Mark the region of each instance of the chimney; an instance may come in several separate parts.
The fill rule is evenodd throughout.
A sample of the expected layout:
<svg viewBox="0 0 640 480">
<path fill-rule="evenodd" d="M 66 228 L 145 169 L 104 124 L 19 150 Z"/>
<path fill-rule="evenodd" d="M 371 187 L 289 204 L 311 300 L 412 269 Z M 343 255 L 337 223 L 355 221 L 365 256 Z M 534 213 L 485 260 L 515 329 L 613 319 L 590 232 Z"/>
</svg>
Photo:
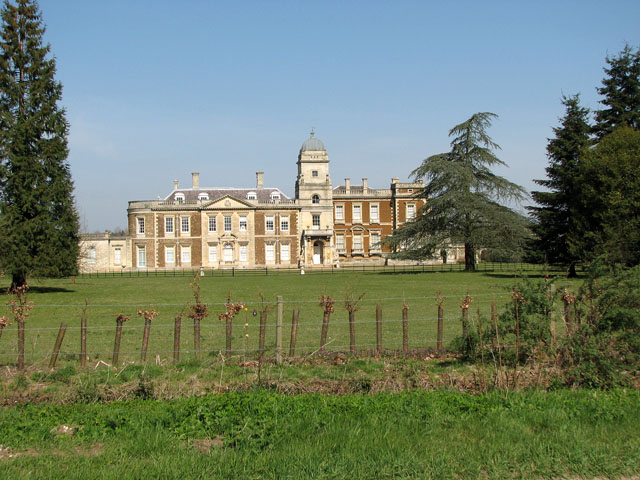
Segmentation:
<svg viewBox="0 0 640 480">
<path fill-rule="evenodd" d="M 264 172 L 260 171 L 256 172 L 256 187 L 257 189 L 261 189 L 264 188 Z"/>
<path fill-rule="evenodd" d="M 399 182 L 399 178 L 398 177 L 394 177 L 391 179 L 391 183 L 393 184 L 397 184 Z"/>
<path fill-rule="evenodd" d="M 350 178 L 345 178 L 345 192 L 346 194 L 350 194 L 350 186 L 351 186 L 350 182 Z"/>
<path fill-rule="evenodd" d="M 192 175 L 192 188 L 194 189 L 198 189 L 200 188 L 199 181 L 199 173 L 197 172 L 193 172 Z"/>
<path fill-rule="evenodd" d="M 368 192 L 368 179 L 366 178 L 362 178 L 362 184 L 363 194 L 367 194 Z"/>
<path fill-rule="evenodd" d="M 178 190 L 179 186 L 179 183 L 177 179 L 173 181 L 173 186 L 174 190 Z"/>
</svg>

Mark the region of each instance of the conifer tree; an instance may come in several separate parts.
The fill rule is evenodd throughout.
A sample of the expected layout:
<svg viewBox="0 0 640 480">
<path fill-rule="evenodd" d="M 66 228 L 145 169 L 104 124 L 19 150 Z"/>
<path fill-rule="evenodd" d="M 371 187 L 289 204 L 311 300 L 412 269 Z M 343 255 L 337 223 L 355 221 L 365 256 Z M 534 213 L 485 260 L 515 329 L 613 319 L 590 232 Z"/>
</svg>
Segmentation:
<svg viewBox="0 0 640 480">
<path fill-rule="evenodd" d="M 55 80 L 55 60 L 49 57 L 51 47 L 43 42 L 44 28 L 36 0 L 17 0 L 14 4 L 6 0 L 1 12 L 0 53 L 0 269 L 12 275 L 12 286 L 24 285 L 28 275 L 47 276 L 65 276 L 76 272 L 78 252 L 78 217 L 74 206 L 73 186 L 68 161 L 67 135 L 69 129 L 64 109 L 59 106 L 62 94 L 62 85 Z"/>
<path fill-rule="evenodd" d="M 452 244 L 465 244 L 465 271 L 475 271 L 477 251 L 483 248 L 493 248 L 503 252 L 521 249 L 527 233 L 525 218 L 500 202 L 525 199 L 526 193 L 523 188 L 492 172 L 490 166 L 505 165 L 493 152 L 500 147 L 485 132 L 497 115 L 487 112 L 473 114 L 468 120 L 450 129 L 449 135 L 452 139 L 450 152 L 429 156 L 411 175 L 416 179 L 426 179 L 426 185 L 417 195 L 426 201 L 414 220 L 406 223 L 384 242 L 397 251 L 394 257 L 409 259 L 424 259 L 433 258 L 436 252 Z"/>
<path fill-rule="evenodd" d="M 569 243 L 570 234 L 575 231 L 575 218 L 579 205 L 577 196 L 579 191 L 578 178 L 579 161 L 584 148 L 591 144 L 590 135 L 591 127 L 588 122 L 589 110 L 580 106 L 579 94 L 568 97 L 563 96 L 562 102 L 565 107 L 565 115 L 560 121 L 560 126 L 553 129 L 555 137 L 548 141 L 547 152 L 549 163 L 546 169 L 547 179 L 534 181 L 549 191 L 532 191 L 532 197 L 539 206 L 528 207 L 534 220 L 533 230 L 536 235 L 532 248 L 543 253 L 546 263 L 569 265 L 569 276 L 576 276 L 575 263 L 577 259 L 572 255 Z"/>
<path fill-rule="evenodd" d="M 640 48 L 635 50 L 627 44 L 618 56 L 605 58 L 609 68 L 603 68 L 607 76 L 603 81 L 603 86 L 597 89 L 598 93 L 604 97 L 600 103 L 607 108 L 595 112 L 596 123 L 594 130 L 599 140 L 619 126 L 626 126 L 636 129 L 640 129 Z"/>
</svg>

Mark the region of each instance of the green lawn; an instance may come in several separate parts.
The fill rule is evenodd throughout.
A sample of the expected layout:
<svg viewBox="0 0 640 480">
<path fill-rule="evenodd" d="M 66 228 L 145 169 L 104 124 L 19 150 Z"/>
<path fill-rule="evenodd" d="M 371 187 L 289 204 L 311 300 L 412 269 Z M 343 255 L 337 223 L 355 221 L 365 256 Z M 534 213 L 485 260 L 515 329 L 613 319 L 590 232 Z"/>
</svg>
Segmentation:
<svg viewBox="0 0 640 480">
<path fill-rule="evenodd" d="M 355 318 L 358 349 L 369 350 L 375 348 L 375 309 L 377 302 L 383 306 L 383 348 L 390 350 L 400 350 L 402 339 L 401 312 L 404 301 L 409 305 L 409 348 L 435 347 L 436 338 L 436 315 L 435 296 L 439 291 L 445 297 L 445 343 L 460 332 L 460 301 L 467 292 L 474 297 L 471 316 L 489 315 L 491 299 L 495 298 L 499 306 L 509 299 L 508 287 L 513 283 L 515 271 L 470 273 L 458 272 L 428 273 L 358 272 L 322 273 L 205 277 L 200 279 L 203 301 L 209 304 L 210 315 L 202 324 L 202 356 L 217 357 L 225 345 L 225 328 L 216 315 L 224 310 L 223 303 L 230 293 L 232 300 L 244 302 L 248 308 L 234 319 L 233 340 L 234 356 L 243 357 L 245 348 L 245 321 L 248 325 L 249 350 L 254 352 L 258 344 L 258 318 L 252 315 L 253 309 L 262 309 L 261 294 L 269 308 L 267 344 L 271 355 L 275 344 L 276 296 L 281 295 L 284 301 L 283 348 L 288 351 L 292 311 L 300 309 L 300 323 L 296 353 L 311 353 L 319 347 L 322 312 L 317 302 L 320 295 L 331 295 L 337 301 L 329 329 L 328 350 L 348 351 L 349 335 L 344 299 L 349 292 L 357 296 L 365 294 Z M 139 361 L 143 321 L 136 313 L 139 309 L 159 311 L 151 330 L 148 358 L 166 360 L 172 356 L 174 318 L 192 299 L 189 276 L 77 277 L 73 283 L 71 279 L 32 281 L 29 299 L 35 304 L 27 324 L 25 349 L 28 364 L 47 364 L 61 321 L 67 323 L 68 327 L 58 364 L 77 364 L 80 350 L 80 314 L 86 300 L 88 304 L 88 351 L 91 361 L 110 361 L 115 333 L 115 318 L 118 313 L 130 315 L 132 320 L 125 324 L 121 348 L 121 362 Z M 16 324 L 4 329 L 0 344 L 0 365 L 15 364 L 17 347 Z M 184 317 L 181 340 L 182 358 L 190 358 L 193 345 L 192 320 Z M 559 288 L 569 283 L 566 279 L 559 279 Z M 6 287 L 9 281 L 5 278 L 0 287 Z"/>
<path fill-rule="evenodd" d="M 475 396 L 451 392 L 332 396 L 312 395 L 285 396 L 259 390 L 251 393 L 182 398 L 167 402 L 140 400 L 102 404 L 79 404 L 53 407 L 45 404 L 25 405 L 0 410 L 0 477 L 5 478 L 98 478 L 109 479 L 132 478 L 356 478 L 614 478 L 640 474 L 640 412 L 638 391 L 589 392 L 571 391 L 484 394 Z M 73 435 L 61 434 L 65 425 Z"/>
</svg>

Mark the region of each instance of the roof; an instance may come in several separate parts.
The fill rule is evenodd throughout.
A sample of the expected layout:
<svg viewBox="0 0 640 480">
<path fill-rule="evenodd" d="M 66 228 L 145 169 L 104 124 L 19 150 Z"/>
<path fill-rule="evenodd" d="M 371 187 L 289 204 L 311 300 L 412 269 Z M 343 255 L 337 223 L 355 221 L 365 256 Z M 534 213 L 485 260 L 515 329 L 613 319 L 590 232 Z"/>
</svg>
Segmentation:
<svg viewBox="0 0 640 480">
<path fill-rule="evenodd" d="M 264 188 L 260 189 L 254 188 L 206 188 L 194 189 L 178 189 L 171 192 L 164 200 L 173 200 L 176 194 L 180 193 L 185 195 L 185 203 L 197 203 L 199 194 L 207 193 L 210 201 L 214 201 L 225 196 L 229 196 L 246 202 L 248 193 L 252 192 L 256 194 L 256 199 L 259 203 L 271 200 L 271 194 L 274 192 L 279 193 L 282 200 L 289 200 L 289 198 L 277 188 Z"/>
<path fill-rule="evenodd" d="M 301 152 L 308 151 L 326 151 L 323 142 L 319 139 L 315 138 L 315 134 L 313 130 L 312 130 L 309 138 L 303 144 L 301 148 Z"/>
</svg>

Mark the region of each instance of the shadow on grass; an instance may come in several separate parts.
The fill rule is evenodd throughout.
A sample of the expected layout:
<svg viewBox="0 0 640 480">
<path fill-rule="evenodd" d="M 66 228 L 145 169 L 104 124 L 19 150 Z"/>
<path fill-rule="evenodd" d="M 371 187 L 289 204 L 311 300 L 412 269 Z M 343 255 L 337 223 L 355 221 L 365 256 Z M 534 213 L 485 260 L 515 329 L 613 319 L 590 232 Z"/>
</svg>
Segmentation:
<svg viewBox="0 0 640 480">
<path fill-rule="evenodd" d="M 488 272 L 484 273 L 485 276 L 493 278 L 516 278 L 522 275 L 528 278 L 544 278 L 548 276 L 552 278 L 567 278 L 566 273 L 562 272 L 536 273 L 529 273 L 525 271 L 520 273 L 515 272 L 509 273 L 502 273 Z M 577 275 L 576 279 L 584 278 L 584 275 Z"/>
<path fill-rule="evenodd" d="M 61 287 L 43 286 L 29 286 L 29 293 L 40 293 L 38 294 L 47 293 L 74 293 L 74 290 L 69 289 Z M 8 287 L 2 289 L 2 294 L 10 294 Z"/>
</svg>

